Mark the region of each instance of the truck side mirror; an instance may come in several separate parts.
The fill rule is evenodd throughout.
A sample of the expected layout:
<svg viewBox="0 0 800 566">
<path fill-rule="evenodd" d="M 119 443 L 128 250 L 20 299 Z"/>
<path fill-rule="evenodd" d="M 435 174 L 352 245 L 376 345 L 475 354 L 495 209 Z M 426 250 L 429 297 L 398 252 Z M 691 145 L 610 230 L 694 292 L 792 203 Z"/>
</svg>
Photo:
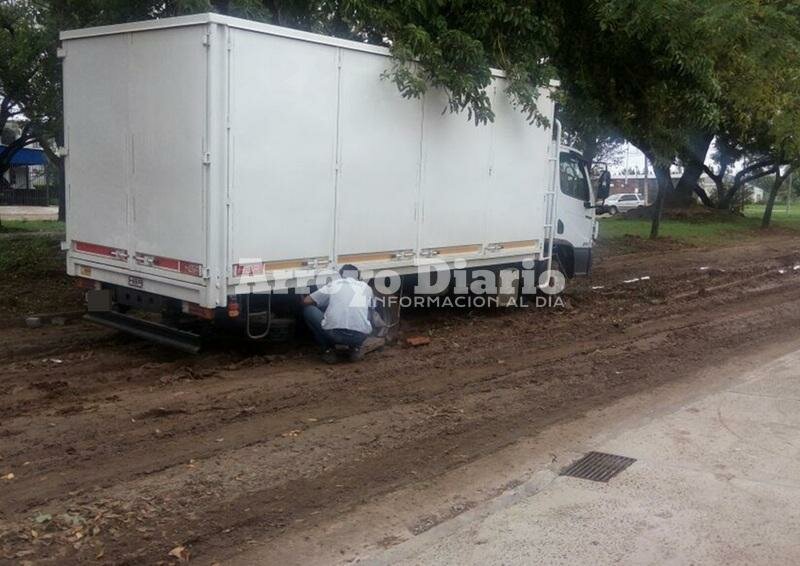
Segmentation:
<svg viewBox="0 0 800 566">
<path fill-rule="evenodd" d="M 602 172 L 598 180 L 597 188 L 596 193 L 598 201 L 602 201 L 606 199 L 610 193 L 611 181 L 611 176 L 610 172 L 606 170 Z"/>
</svg>

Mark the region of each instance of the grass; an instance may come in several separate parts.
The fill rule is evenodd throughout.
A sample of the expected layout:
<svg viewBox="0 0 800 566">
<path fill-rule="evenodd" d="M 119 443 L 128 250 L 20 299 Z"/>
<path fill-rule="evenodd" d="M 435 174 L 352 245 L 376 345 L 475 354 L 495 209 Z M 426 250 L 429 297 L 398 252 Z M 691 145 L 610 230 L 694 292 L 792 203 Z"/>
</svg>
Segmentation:
<svg viewBox="0 0 800 566">
<path fill-rule="evenodd" d="M 75 310 L 82 307 L 82 292 L 66 274 L 64 252 L 60 251 L 60 237 L 41 234 L 27 234 L 21 233 L 6 235 L 0 239 L 0 326 L 5 319 L 29 315 L 35 313 Z"/>
<path fill-rule="evenodd" d="M 9 237 L 0 239 L 0 277 L 16 278 L 21 277 L 34 277 L 65 270 L 64 256 L 60 251 L 60 243 L 58 237 L 41 236 L 29 236 Z"/>
<path fill-rule="evenodd" d="M 65 222 L 40 220 L 4 220 L 0 225 L 0 233 L 55 232 L 64 232 L 65 228 Z"/>
<path fill-rule="evenodd" d="M 685 218 L 678 219 L 666 217 L 661 221 L 660 236 L 688 245 L 722 245 L 748 237 L 756 237 L 763 233 L 759 230 L 764 210 L 764 205 L 751 205 L 746 208 L 744 216 L 715 214 L 703 214 L 689 215 Z M 631 237 L 645 239 L 649 238 L 651 223 L 649 219 L 627 219 L 622 217 L 600 219 L 600 240 L 614 246 L 623 246 Z M 787 212 L 786 205 L 776 205 L 772 219 L 772 227 L 797 231 L 800 237 L 800 202 Z"/>
<path fill-rule="evenodd" d="M 787 208 L 787 204 L 776 204 L 773 209 L 771 224 L 773 226 L 794 229 L 800 229 L 800 202 L 791 205 Z M 745 210 L 745 214 L 748 218 L 752 217 L 758 219 L 759 225 L 765 209 L 765 205 L 748 205 Z"/>
</svg>

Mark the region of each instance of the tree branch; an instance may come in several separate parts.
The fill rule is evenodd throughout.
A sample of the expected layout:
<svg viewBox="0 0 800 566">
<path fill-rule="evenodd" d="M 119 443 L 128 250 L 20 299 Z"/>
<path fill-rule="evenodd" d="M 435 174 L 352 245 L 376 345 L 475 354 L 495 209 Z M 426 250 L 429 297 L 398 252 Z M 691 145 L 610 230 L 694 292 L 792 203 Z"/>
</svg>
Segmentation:
<svg viewBox="0 0 800 566">
<path fill-rule="evenodd" d="M 10 168 L 12 158 L 18 151 L 31 143 L 34 139 L 30 122 L 23 129 L 19 137 L 5 147 L 0 153 L 0 175 Z"/>
<path fill-rule="evenodd" d="M 757 169 L 761 169 L 765 167 L 773 168 L 775 165 L 775 161 L 773 157 L 769 157 L 750 165 L 744 168 L 735 175 L 734 182 L 734 187 L 740 184 L 741 178 L 747 175 L 751 172 Z"/>
<path fill-rule="evenodd" d="M 770 168 L 764 169 L 751 175 L 750 175 L 743 179 L 741 186 L 751 182 L 761 178 L 775 173 L 776 169 L 780 169 L 779 168 L 778 164 Z"/>
<path fill-rule="evenodd" d="M 713 171 L 709 166 L 704 164 L 703 169 L 707 176 L 718 185 L 720 184 L 723 179 L 723 175 L 721 172 L 719 175 L 713 172 Z"/>
<path fill-rule="evenodd" d="M 701 201 L 706 207 L 710 208 L 714 208 L 714 203 L 708 195 L 706 191 L 699 185 L 694 185 L 694 193 L 699 197 Z"/>
<path fill-rule="evenodd" d="M 60 166 L 63 158 L 56 153 L 51 147 L 47 140 L 42 139 L 40 136 L 37 136 L 36 140 L 42 148 L 45 154 L 50 161 L 53 165 Z"/>
</svg>

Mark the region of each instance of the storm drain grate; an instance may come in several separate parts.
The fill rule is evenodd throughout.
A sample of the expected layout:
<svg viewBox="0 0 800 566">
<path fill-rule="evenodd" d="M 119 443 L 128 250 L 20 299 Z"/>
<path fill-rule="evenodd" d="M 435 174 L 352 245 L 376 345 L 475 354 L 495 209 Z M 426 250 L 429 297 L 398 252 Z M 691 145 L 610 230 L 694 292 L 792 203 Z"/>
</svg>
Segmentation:
<svg viewBox="0 0 800 566">
<path fill-rule="evenodd" d="M 607 482 L 624 470 L 636 461 L 635 459 L 617 455 L 598 452 L 590 452 L 562 470 L 560 475 L 573 477 L 600 482 Z"/>
</svg>

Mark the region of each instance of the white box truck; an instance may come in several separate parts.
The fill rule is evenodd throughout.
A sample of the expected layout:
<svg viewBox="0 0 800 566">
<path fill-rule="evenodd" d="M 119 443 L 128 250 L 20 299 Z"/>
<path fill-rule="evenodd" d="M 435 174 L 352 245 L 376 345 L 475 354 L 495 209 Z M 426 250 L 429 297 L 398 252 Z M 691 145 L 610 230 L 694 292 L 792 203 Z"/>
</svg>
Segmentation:
<svg viewBox="0 0 800 566">
<path fill-rule="evenodd" d="M 347 262 L 363 269 L 413 274 L 422 264 L 460 262 L 468 268 L 511 266 L 525 261 L 548 262 L 551 248 L 568 274 L 588 272 L 595 229 L 594 196 L 581 155 L 562 146 L 553 128 L 533 126 L 507 100 L 503 73 L 494 71 L 489 93 L 496 116 L 495 122 L 477 126 L 463 114 L 444 113 L 446 94 L 432 89 L 419 99 L 406 99 L 381 75 L 393 62 L 385 48 L 214 14 L 196 15 L 62 32 L 67 208 L 66 240 L 68 273 L 95 290 L 103 289 L 110 300 L 96 298 L 90 310 L 108 310 L 110 304 L 185 313 L 211 319 L 222 313 L 245 318 L 266 306 L 250 298 L 305 285 L 309 274 L 324 274 Z M 125 319 L 117 312 L 93 315 L 99 321 L 147 336 L 160 332 Z M 543 115 L 554 116 L 554 104 L 545 90 L 538 101 Z"/>
</svg>

